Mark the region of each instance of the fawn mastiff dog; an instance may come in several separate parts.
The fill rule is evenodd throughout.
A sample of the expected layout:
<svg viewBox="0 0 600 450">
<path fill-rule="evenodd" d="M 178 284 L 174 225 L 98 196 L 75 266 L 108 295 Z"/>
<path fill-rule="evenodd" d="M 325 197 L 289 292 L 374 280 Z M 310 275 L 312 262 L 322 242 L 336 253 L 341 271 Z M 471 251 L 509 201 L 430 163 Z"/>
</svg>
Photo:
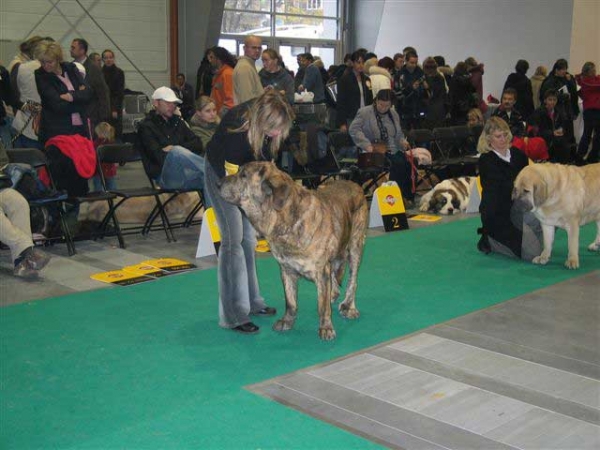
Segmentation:
<svg viewBox="0 0 600 450">
<path fill-rule="evenodd" d="M 524 168 L 516 178 L 512 196 L 514 201 L 521 201 L 524 207 L 532 212 L 538 219 L 542 226 L 543 238 L 543 252 L 531 262 L 537 264 L 545 264 L 550 260 L 556 226 L 565 229 L 568 236 L 568 256 L 564 266 L 570 269 L 579 269 L 579 226 L 592 222 L 596 222 L 598 232 L 595 239 L 587 248 L 591 251 L 600 251 L 600 163 L 592 164 L 582 167 L 549 163 L 530 165 Z"/>
<path fill-rule="evenodd" d="M 331 319 L 331 303 L 337 301 L 346 266 L 349 265 L 349 279 L 344 300 L 339 306 L 340 314 L 349 319 L 359 318 L 355 303 L 358 270 L 362 256 L 368 219 L 368 207 L 361 186 L 348 181 L 334 180 L 326 183 L 317 190 L 309 190 L 295 183 L 290 176 L 279 170 L 271 162 L 253 162 L 242 166 L 237 174 L 225 177 L 220 187 L 220 192 L 224 199 L 240 207 L 258 232 L 265 236 L 280 266 L 286 301 L 286 313 L 272 326 L 275 331 L 286 331 L 293 327 L 297 313 L 297 282 L 299 277 L 307 278 L 316 284 L 318 296 L 319 332 L 320 339 L 331 340 L 336 336 Z"/>
</svg>

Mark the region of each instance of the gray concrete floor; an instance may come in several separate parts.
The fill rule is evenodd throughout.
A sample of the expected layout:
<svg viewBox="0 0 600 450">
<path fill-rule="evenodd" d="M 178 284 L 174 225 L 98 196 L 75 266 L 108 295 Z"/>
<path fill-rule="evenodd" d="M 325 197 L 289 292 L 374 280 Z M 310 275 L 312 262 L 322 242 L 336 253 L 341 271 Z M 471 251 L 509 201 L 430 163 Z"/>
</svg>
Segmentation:
<svg viewBox="0 0 600 450">
<path fill-rule="evenodd" d="M 250 387 L 253 391 L 391 448 L 420 449 L 600 449 L 600 349 L 598 287 L 600 283 L 600 270 L 448 322 L 327 364 L 309 368 Z"/>
</svg>

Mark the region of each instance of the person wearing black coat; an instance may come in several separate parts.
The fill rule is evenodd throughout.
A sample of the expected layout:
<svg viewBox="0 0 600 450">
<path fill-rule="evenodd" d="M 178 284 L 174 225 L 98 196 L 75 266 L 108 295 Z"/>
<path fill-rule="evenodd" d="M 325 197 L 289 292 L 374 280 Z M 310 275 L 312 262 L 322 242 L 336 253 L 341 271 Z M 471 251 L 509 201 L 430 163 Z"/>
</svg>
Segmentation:
<svg viewBox="0 0 600 450">
<path fill-rule="evenodd" d="M 519 60 L 516 65 L 515 72 L 509 75 L 505 83 L 503 91 L 506 91 L 506 89 L 511 88 L 516 91 L 516 101 L 514 108 L 520 112 L 525 120 L 527 120 L 529 116 L 534 111 L 533 94 L 531 80 L 526 75 L 530 64 L 524 60 Z"/>
<path fill-rule="evenodd" d="M 63 54 L 60 45 L 54 42 L 41 44 L 39 51 L 39 58 L 41 65 L 34 73 L 37 87 L 40 97 L 42 106 L 39 133 L 39 141 L 44 144 L 53 137 L 63 135 L 79 135 L 90 138 L 91 132 L 88 120 L 87 108 L 93 96 L 93 92 L 74 63 L 63 62 Z M 49 160 L 51 172 L 58 189 L 66 189 L 70 196 L 85 195 L 88 191 L 88 180 L 80 176 L 75 167 L 73 160 L 61 152 L 58 147 L 51 145 L 46 147 L 46 154 Z"/>
<path fill-rule="evenodd" d="M 400 108 L 399 113 L 403 129 L 407 131 L 420 128 L 422 118 L 424 117 L 426 108 L 424 98 L 425 100 L 426 94 L 424 85 L 425 77 L 424 71 L 418 65 L 418 55 L 414 52 L 410 51 L 405 54 L 405 64 L 400 70 L 399 80 L 400 84 Z"/>
<path fill-rule="evenodd" d="M 245 334 L 256 334 L 260 327 L 252 322 L 252 316 L 273 316 L 277 309 L 267 306 L 260 292 L 255 262 L 256 233 L 246 216 L 239 207 L 225 200 L 221 194 L 219 187 L 222 179 L 227 174 L 237 173 L 245 165 L 253 161 L 269 161 L 277 158 L 282 144 L 287 138 L 294 119 L 294 114 L 288 101 L 277 90 L 272 89 L 266 91 L 258 97 L 233 107 L 223 118 L 207 147 L 206 186 L 207 193 L 213 205 L 216 219 L 221 231 L 221 244 L 218 256 L 219 312 L 219 326 Z"/>
<path fill-rule="evenodd" d="M 210 97 L 211 95 L 213 74 L 212 69 L 210 63 L 208 59 L 208 50 L 207 50 L 198 68 L 196 76 L 196 86 L 194 99 L 197 99 L 204 95 L 205 96 Z"/>
<path fill-rule="evenodd" d="M 523 117 L 515 107 L 517 95 L 515 89 L 509 88 L 503 92 L 500 106 L 496 109 L 492 115 L 502 118 L 508 125 L 513 136 L 522 137 L 525 135 L 525 122 Z"/>
<path fill-rule="evenodd" d="M 116 137 L 120 139 L 122 135 L 122 119 L 125 84 L 125 76 L 123 70 L 116 66 L 115 61 L 115 56 L 112 50 L 103 50 L 102 59 L 104 63 L 102 70 L 104 78 L 109 90 L 111 116 L 110 123 L 115 129 Z"/>
<path fill-rule="evenodd" d="M 514 182 L 520 171 L 528 165 L 528 157 L 518 149 L 510 146 L 512 137 L 507 124 L 501 119 L 497 117 L 491 117 L 486 123 L 479 141 L 478 150 L 481 155 L 479 159 L 479 172 L 482 189 L 482 197 L 479 209 L 481 216 L 482 228 L 478 230 L 482 236 L 477 246 L 480 251 L 487 253 L 494 252 L 530 261 L 541 253 L 541 226 L 531 213 L 521 210 L 518 205 L 513 205 L 512 196 Z"/>
<path fill-rule="evenodd" d="M 352 65 L 352 70 L 347 70 L 337 83 L 337 104 L 336 125 L 342 131 L 347 131 L 348 127 L 356 115 L 357 111 L 362 107 L 373 104 L 373 96 L 368 76 L 364 74 L 364 52 L 358 50 L 353 53 L 351 57 Z"/>
<path fill-rule="evenodd" d="M 92 61 L 87 56 L 88 48 L 88 44 L 86 40 L 81 38 L 77 38 L 72 41 L 70 48 L 70 53 L 74 60 L 84 66 L 86 72 L 85 79 L 92 91 L 93 95 L 91 100 L 87 105 L 87 114 L 91 121 L 91 125 L 92 131 L 99 122 L 109 121 L 111 115 L 109 89 L 104 79 L 101 69 Z"/>
<path fill-rule="evenodd" d="M 42 105 L 39 136 L 40 141 L 44 142 L 57 135 L 67 135 L 78 134 L 89 137 L 87 122 L 87 106 L 92 98 L 93 92 L 74 63 L 53 61 L 42 59 L 42 66 L 35 71 L 35 78 Z M 59 77 L 67 77 L 72 85 L 70 89 Z M 79 115 L 79 120 L 74 119 L 73 114 Z M 54 64 L 54 68 L 50 69 L 50 64 Z M 70 96 L 69 100 L 66 95 Z"/>
<path fill-rule="evenodd" d="M 144 163 L 145 170 L 151 178 L 156 179 L 161 187 L 172 189 L 195 189 L 202 190 L 204 186 L 204 174 L 205 162 L 203 156 L 203 147 L 201 139 L 195 134 L 191 130 L 183 119 L 175 114 L 176 106 L 182 102 L 171 89 L 163 86 L 155 90 L 152 96 L 154 109 L 148 113 L 145 119 L 139 124 L 138 135 L 141 146 L 140 150 Z"/>
<path fill-rule="evenodd" d="M 540 136 L 546 141 L 551 162 L 566 164 L 570 162 L 572 158 L 572 152 L 566 140 L 566 132 L 567 124 L 573 121 L 566 120 L 561 110 L 557 108 L 558 99 L 557 92 L 549 90 L 545 92 L 544 104 L 531 115 L 529 120 L 530 130 L 530 137 Z"/>
<path fill-rule="evenodd" d="M 426 58 L 423 64 L 423 69 L 425 74 L 425 78 L 423 84 L 425 98 L 424 103 L 426 110 L 426 114 L 421 126 L 425 128 L 431 129 L 442 126 L 443 127 L 447 112 L 446 108 L 447 104 L 447 96 L 446 85 L 444 77 L 438 70 L 437 64 L 433 58 Z"/>
<path fill-rule="evenodd" d="M 470 109 L 478 106 L 478 101 L 475 88 L 471 82 L 470 77 L 468 73 L 466 64 L 460 61 L 456 66 L 449 85 L 448 97 L 450 114 L 453 125 L 465 125 L 467 122 L 467 116 Z"/>
<path fill-rule="evenodd" d="M 580 113 L 578 102 L 577 86 L 574 77 L 568 71 L 568 62 L 564 59 L 558 59 L 555 63 L 551 72 L 544 80 L 540 88 L 540 99 L 543 103 L 547 90 L 556 91 L 558 101 L 556 107 L 564 119 L 564 139 L 568 145 L 575 146 L 575 141 L 573 121 Z"/>
</svg>

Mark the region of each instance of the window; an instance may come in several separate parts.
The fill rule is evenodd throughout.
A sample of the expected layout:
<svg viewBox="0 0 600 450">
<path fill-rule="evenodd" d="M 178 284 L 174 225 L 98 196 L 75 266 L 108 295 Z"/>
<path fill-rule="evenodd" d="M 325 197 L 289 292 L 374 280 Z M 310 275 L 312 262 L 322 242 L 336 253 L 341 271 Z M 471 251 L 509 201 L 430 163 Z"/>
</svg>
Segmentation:
<svg viewBox="0 0 600 450">
<path fill-rule="evenodd" d="M 321 0 L 307 0 L 306 10 L 317 10 L 322 9 L 322 4 Z"/>
<path fill-rule="evenodd" d="M 328 46 L 337 50 L 341 46 L 340 39 L 341 32 L 340 5 L 343 0 L 226 0 L 221 29 L 221 38 L 219 45 L 225 46 L 226 42 L 231 47 L 230 40 L 235 39 L 238 43 L 243 41 L 243 36 L 250 34 L 263 37 L 263 43 L 278 50 L 283 39 L 288 43 L 292 42 L 307 48 L 309 52 L 312 45 L 320 47 Z"/>
</svg>

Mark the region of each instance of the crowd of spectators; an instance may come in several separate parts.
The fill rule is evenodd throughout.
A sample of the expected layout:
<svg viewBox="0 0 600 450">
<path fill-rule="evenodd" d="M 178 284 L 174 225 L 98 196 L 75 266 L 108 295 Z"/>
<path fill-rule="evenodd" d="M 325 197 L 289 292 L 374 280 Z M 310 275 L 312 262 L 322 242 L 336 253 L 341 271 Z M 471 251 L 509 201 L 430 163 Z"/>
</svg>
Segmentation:
<svg viewBox="0 0 600 450">
<path fill-rule="evenodd" d="M 421 65 L 417 49 L 408 46 L 396 55 L 380 57 L 364 48 L 345 55 L 343 64 L 326 67 L 318 56 L 307 53 L 297 55 L 298 69 L 296 74 L 287 69 L 276 49 L 265 48 L 260 37 L 246 36 L 242 54 L 238 59 L 223 47 L 215 46 L 206 50 L 198 69 L 195 87 L 188 83 L 183 73 L 178 73 L 170 88 L 163 85 L 153 93 L 153 109 L 139 127 L 139 141 L 145 149 L 153 177 L 165 186 L 204 186 L 204 152 L 221 119 L 235 106 L 253 100 L 269 89 L 279 93 L 292 105 L 296 94 L 311 91 L 313 103 L 326 103 L 331 115 L 330 128 L 349 132 L 361 152 L 370 152 L 376 142 L 386 141 L 389 155 L 402 155 L 404 144 L 397 143 L 409 130 L 454 125 L 483 126 L 487 117 L 496 116 L 508 123 L 515 144 L 525 151 L 534 143 L 545 148 L 541 158 L 556 162 L 584 164 L 599 161 L 600 81 L 593 63 L 587 62 L 577 77 L 569 74 L 567 60 L 558 59 L 548 74 L 544 66 L 537 67 L 532 77 L 528 78 L 529 63 L 521 58 L 506 80 L 499 102 L 492 96 L 484 97 L 484 64 L 469 56 L 451 68 L 441 55 L 424 58 Z M 124 71 L 116 65 L 115 52 L 109 49 L 88 54 L 90 46 L 84 38 L 74 38 L 69 47 L 71 62 L 65 59 L 61 46 L 51 38 L 35 36 L 22 43 L 19 52 L 6 68 L 0 66 L 0 92 L 5 108 L 0 108 L 1 134 L 4 146 L 45 148 L 58 187 L 75 196 L 88 193 L 89 154 L 99 142 L 121 141 L 126 80 Z M 573 121 L 578 117 L 580 97 L 583 101 L 584 135 L 577 144 Z M 107 168 L 106 177 L 114 188 L 114 168 Z M 257 72 L 257 60 L 262 59 L 262 69 Z M 99 130 L 110 130 L 110 134 L 99 135 Z M 184 162 L 189 172 L 181 172 Z M 177 169 L 169 169 L 171 160 Z M 384 96 L 373 102 L 382 91 Z M 80 139 L 90 142 L 82 146 Z"/>
</svg>

